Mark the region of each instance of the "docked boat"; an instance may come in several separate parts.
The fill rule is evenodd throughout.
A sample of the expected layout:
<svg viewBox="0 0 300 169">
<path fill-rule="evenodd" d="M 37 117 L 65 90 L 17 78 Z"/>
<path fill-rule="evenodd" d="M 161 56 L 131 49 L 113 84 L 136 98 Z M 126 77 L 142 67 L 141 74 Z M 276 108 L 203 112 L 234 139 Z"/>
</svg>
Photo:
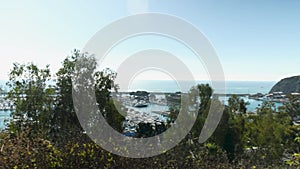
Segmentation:
<svg viewBox="0 0 300 169">
<path fill-rule="evenodd" d="M 143 101 L 140 101 L 136 103 L 135 102 L 134 107 L 147 107 L 149 104 L 147 102 Z"/>
</svg>

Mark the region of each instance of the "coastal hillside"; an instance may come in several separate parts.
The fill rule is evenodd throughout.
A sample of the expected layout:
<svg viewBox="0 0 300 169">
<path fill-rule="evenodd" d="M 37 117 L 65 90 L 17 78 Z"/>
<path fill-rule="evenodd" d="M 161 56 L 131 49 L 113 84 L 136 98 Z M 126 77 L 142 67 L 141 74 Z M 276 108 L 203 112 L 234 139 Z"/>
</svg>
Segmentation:
<svg viewBox="0 0 300 169">
<path fill-rule="evenodd" d="M 284 78 L 274 85 L 270 91 L 270 93 L 277 92 L 282 92 L 286 94 L 291 93 L 300 93 L 300 76 L 294 76 L 292 77 Z"/>
</svg>

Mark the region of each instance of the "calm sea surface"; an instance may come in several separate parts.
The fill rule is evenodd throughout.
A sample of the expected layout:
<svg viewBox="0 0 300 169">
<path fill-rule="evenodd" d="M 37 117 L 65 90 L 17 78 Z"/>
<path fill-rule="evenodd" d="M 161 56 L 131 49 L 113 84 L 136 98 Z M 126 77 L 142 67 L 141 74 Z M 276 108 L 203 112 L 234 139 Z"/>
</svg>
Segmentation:
<svg viewBox="0 0 300 169">
<path fill-rule="evenodd" d="M 174 81 L 169 80 L 161 81 L 146 80 L 140 81 L 142 80 L 136 80 L 131 83 L 128 87 L 120 85 L 120 89 L 121 91 L 132 90 L 143 90 L 155 92 L 173 92 L 178 91 L 187 92 L 191 87 L 191 85 L 200 84 L 207 84 L 205 83 L 212 84 L 208 81 L 199 81 L 192 83 L 185 81 L 179 81 L 181 82 L 177 83 Z M 277 82 L 269 81 L 226 81 L 225 84 L 226 93 L 231 94 L 250 94 L 263 93 L 265 94 L 269 92 L 272 87 Z M 215 94 L 216 93 L 221 93 L 221 89 L 214 89 Z M 179 87 L 179 84 L 181 84 L 181 87 Z"/>
<path fill-rule="evenodd" d="M 120 91 L 126 91 L 130 90 L 133 91 L 140 90 L 144 90 L 152 92 L 174 92 L 178 91 L 187 92 L 190 88 L 190 83 L 180 83 L 183 84 L 180 89 L 178 85 L 175 81 L 156 81 L 144 80 L 142 81 L 133 81 L 129 87 L 125 87 L 121 85 L 120 86 Z M 250 94 L 261 93 L 265 94 L 269 92 L 272 87 L 276 82 L 266 81 L 227 81 L 226 84 L 226 93 L 231 94 Z M 253 111 L 263 102 L 244 98 L 245 100 L 251 104 L 247 106 L 248 111 Z M 4 126 L 4 120 L 8 118 L 9 118 L 10 112 L 8 111 L 0 111 L 0 129 L 5 127 Z M 0 81 L 0 87 L 3 89 L 8 89 L 5 85 L 5 81 Z M 199 81 L 196 83 L 209 83 L 209 81 Z M 214 89 L 215 94 L 221 91 L 218 89 Z M 226 105 L 227 101 L 227 98 L 223 98 Z M 278 107 L 282 104 L 277 104 Z"/>
<path fill-rule="evenodd" d="M 10 113 L 10 111 L 0 111 L 0 130 L 4 128 L 5 124 L 4 123 L 6 122 L 3 122 L 7 119 L 9 119 Z"/>
</svg>

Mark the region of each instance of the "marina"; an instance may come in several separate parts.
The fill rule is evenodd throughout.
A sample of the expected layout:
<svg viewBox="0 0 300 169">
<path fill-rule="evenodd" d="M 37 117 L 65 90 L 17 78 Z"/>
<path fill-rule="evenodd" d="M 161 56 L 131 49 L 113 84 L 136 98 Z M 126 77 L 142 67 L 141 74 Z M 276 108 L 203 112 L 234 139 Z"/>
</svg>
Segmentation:
<svg viewBox="0 0 300 169">
<path fill-rule="evenodd" d="M 13 101 L 6 98 L 7 96 L 6 92 L 4 95 L 3 92 L 0 96 L 0 111 L 11 111 L 15 109 L 15 106 Z"/>
<path fill-rule="evenodd" d="M 141 98 L 129 94 L 132 92 L 120 92 L 118 93 L 112 93 L 111 96 L 114 97 L 117 101 L 121 102 L 126 109 L 127 117 L 126 115 L 126 120 L 124 123 L 125 131 L 132 131 L 137 130 L 132 126 L 137 126 L 141 121 L 160 124 L 166 122 L 166 118 L 169 114 L 169 104 L 179 101 L 180 97 L 179 92 L 175 93 L 169 92 L 149 92 L 149 95 L 145 98 Z M 257 108 L 261 106 L 264 101 L 271 101 L 275 102 L 276 107 L 282 106 L 284 102 L 288 100 L 281 98 L 279 99 L 278 93 L 274 95 L 270 94 L 235 94 L 239 97 L 245 100 L 246 103 L 250 103 L 247 106 L 247 112 L 256 112 Z M 7 93 L 0 95 L 0 128 L 3 128 L 4 124 L 4 119 L 9 119 L 10 115 L 10 112 L 14 110 L 15 108 L 13 101 L 6 99 Z M 226 105 L 228 105 L 228 98 L 234 94 L 214 94 L 216 96 L 220 98 L 218 99 Z M 280 97 L 285 97 L 284 95 Z"/>
<path fill-rule="evenodd" d="M 0 100 L 0 111 L 13 111 L 15 108 L 15 106 L 13 102 L 12 101 L 4 100 Z"/>
<path fill-rule="evenodd" d="M 152 125 L 152 126 L 159 125 L 163 124 L 167 122 L 167 115 L 169 114 L 169 110 L 165 96 L 163 93 L 157 93 L 139 92 L 134 93 L 130 92 L 122 92 L 124 93 L 113 94 L 113 98 L 124 106 L 126 110 L 126 115 L 125 120 L 123 124 L 124 128 L 123 134 L 129 136 L 134 136 L 137 131 L 138 125 L 141 123 L 148 123 Z"/>
<path fill-rule="evenodd" d="M 136 130 L 136 126 L 141 122 L 156 124 L 161 124 L 166 122 L 166 118 L 169 114 L 169 104 L 180 103 L 181 94 L 185 94 L 180 92 L 166 90 L 167 92 L 148 90 L 146 90 L 150 92 L 143 91 L 145 92 L 140 91 L 139 93 L 129 92 L 122 91 L 117 93 L 113 92 L 111 93 L 111 97 L 115 98 L 117 101 L 121 102 L 126 109 L 126 119 L 124 123 L 125 128 L 125 132 L 129 131 L 131 132 Z M 272 83 L 257 83 L 252 82 L 248 83 L 236 83 L 230 82 L 230 85 L 227 90 L 226 94 L 222 93 L 218 93 L 218 90 L 215 91 L 214 96 L 218 97 L 220 101 L 227 105 L 229 97 L 235 95 L 245 100 L 246 103 L 250 103 L 247 106 L 247 112 L 256 112 L 257 108 L 261 106 L 264 101 L 270 101 L 275 102 L 276 107 L 282 106 L 284 102 L 288 101 L 283 93 L 268 93 L 270 87 Z M 4 91 L 1 91 L 0 96 L 0 128 L 3 128 L 4 124 L 4 119 L 9 119 L 11 113 L 15 108 L 13 101 L 7 99 L 8 93 Z M 264 87 L 258 88 L 262 90 L 257 90 L 258 94 L 254 94 L 254 88 L 252 91 L 252 86 L 257 86 L 259 85 Z M 167 82 L 159 82 L 163 86 L 170 87 Z M 234 86 L 245 86 L 242 88 L 237 88 Z M 299 94 L 294 93 L 295 96 L 299 96 Z M 26 95 L 21 95 L 21 97 L 26 97 Z M 167 83 L 164 85 L 162 84 Z"/>
</svg>

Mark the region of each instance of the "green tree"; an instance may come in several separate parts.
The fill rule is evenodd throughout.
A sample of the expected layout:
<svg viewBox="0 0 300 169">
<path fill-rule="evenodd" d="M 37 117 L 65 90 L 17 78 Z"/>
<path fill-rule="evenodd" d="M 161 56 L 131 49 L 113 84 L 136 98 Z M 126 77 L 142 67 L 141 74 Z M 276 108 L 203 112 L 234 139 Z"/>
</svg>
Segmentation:
<svg viewBox="0 0 300 169">
<path fill-rule="evenodd" d="M 245 102 L 244 99 L 239 98 L 237 95 L 233 95 L 228 99 L 228 103 L 229 111 L 232 113 L 246 113 L 247 109 L 246 106 L 249 104 Z"/>
<path fill-rule="evenodd" d="M 203 113 L 209 109 L 210 105 L 209 106 L 213 92 L 213 89 L 208 85 L 210 84 L 201 84 L 197 85 L 197 87 L 199 92 L 200 102 L 200 106 L 199 113 Z"/>
<path fill-rule="evenodd" d="M 79 122 L 75 111 L 72 94 L 73 89 L 87 91 L 92 88 L 94 88 L 95 93 L 91 93 L 90 95 L 95 94 L 97 103 L 99 110 L 105 118 L 110 125 L 117 130 L 121 132 L 123 128 L 122 124 L 125 119 L 122 115 L 117 112 L 120 110 L 121 105 L 113 101 L 111 97 L 111 92 L 117 90 L 117 85 L 113 84 L 117 74 L 109 69 L 106 69 L 102 71 L 96 71 L 97 65 L 96 60 L 93 56 L 89 56 L 87 53 L 82 53 L 78 50 L 74 50 L 71 56 L 69 56 L 63 61 L 63 66 L 56 75 L 57 77 L 57 99 L 56 107 L 53 118 L 53 126 L 56 126 L 54 132 L 55 133 L 61 133 L 64 138 L 68 133 L 71 137 L 74 133 L 79 133 L 83 132 L 82 128 Z M 98 112 L 85 112 L 89 114 L 84 115 L 84 120 L 89 120 L 85 122 L 91 124 L 97 123 L 97 116 L 99 116 Z M 93 104 L 88 101 L 89 100 L 85 100 L 80 104 Z M 77 83 L 79 80 L 85 84 Z M 61 132 L 57 132 L 58 129 Z"/>
<path fill-rule="evenodd" d="M 200 98 L 200 103 L 199 107 L 198 114 L 197 118 L 193 127 L 190 134 L 190 137 L 194 139 L 194 138 L 198 138 L 199 135 L 202 129 L 206 119 L 209 111 L 212 98 L 213 89 L 207 84 L 198 84 L 197 86 L 192 88 L 191 91 L 192 94 L 190 95 L 194 96 L 197 92 L 198 96 L 197 98 Z"/>
<path fill-rule="evenodd" d="M 290 132 L 290 117 L 284 112 L 276 112 L 276 108 L 274 103 L 268 102 L 264 102 L 257 112 L 257 115 L 252 115 L 247 118 L 246 129 L 247 145 L 246 143 L 248 149 L 252 150 L 252 152 L 249 159 L 255 163 L 264 165 L 268 166 L 273 164 L 278 166 L 281 162 L 281 159 L 286 148 L 285 145 L 291 137 Z M 255 150 L 252 149 L 255 147 Z"/>
<path fill-rule="evenodd" d="M 8 94 L 8 98 L 15 101 L 14 102 L 16 109 L 10 114 L 14 120 L 10 123 L 9 127 L 13 132 L 20 131 L 25 128 L 30 127 L 34 131 L 31 133 L 37 133 L 37 130 L 42 130 L 46 134 L 50 127 L 48 119 L 53 109 L 54 101 L 54 91 L 53 87 L 49 86 L 51 76 L 48 64 L 45 69 L 40 69 L 32 63 L 26 65 L 14 63 L 13 69 L 11 71 L 9 75 L 9 81 L 7 84 L 11 89 Z"/>
<path fill-rule="evenodd" d="M 284 107 L 285 111 L 289 114 L 292 119 L 295 120 L 300 116 L 300 101 L 299 97 L 291 95 L 288 95 L 287 97 L 289 101 L 284 103 Z"/>
<path fill-rule="evenodd" d="M 125 119 L 126 112 L 124 113 L 125 108 L 117 100 L 113 100 L 111 96 L 111 92 L 117 92 L 118 90 L 118 85 L 115 84 L 114 81 L 117 75 L 116 73 L 109 69 L 106 69 L 102 71 L 97 71 L 95 74 L 95 81 L 96 97 L 99 109 L 106 120 L 113 128 L 120 132 L 124 131 L 123 130 L 123 123 Z"/>
<path fill-rule="evenodd" d="M 55 109 L 52 117 L 50 120 L 52 125 L 52 129 L 53 137 L 61 137 L 66 138 L 71 135 L 75 130 L 75 132 L 82 131 L 82 129 L 76 115 L 73 102 L 72 95 L 72 78 L 74 77 L 75 69 L 75 64 L 78 59 L 82 55 L 79 50 L 74 50 L 72 54 L 65 59 L 62 64 L 62 68 L 60 68 L 56 74 L 56 87 L 57 85 L 56 91 L 57 93 Z"/>
</svg>

